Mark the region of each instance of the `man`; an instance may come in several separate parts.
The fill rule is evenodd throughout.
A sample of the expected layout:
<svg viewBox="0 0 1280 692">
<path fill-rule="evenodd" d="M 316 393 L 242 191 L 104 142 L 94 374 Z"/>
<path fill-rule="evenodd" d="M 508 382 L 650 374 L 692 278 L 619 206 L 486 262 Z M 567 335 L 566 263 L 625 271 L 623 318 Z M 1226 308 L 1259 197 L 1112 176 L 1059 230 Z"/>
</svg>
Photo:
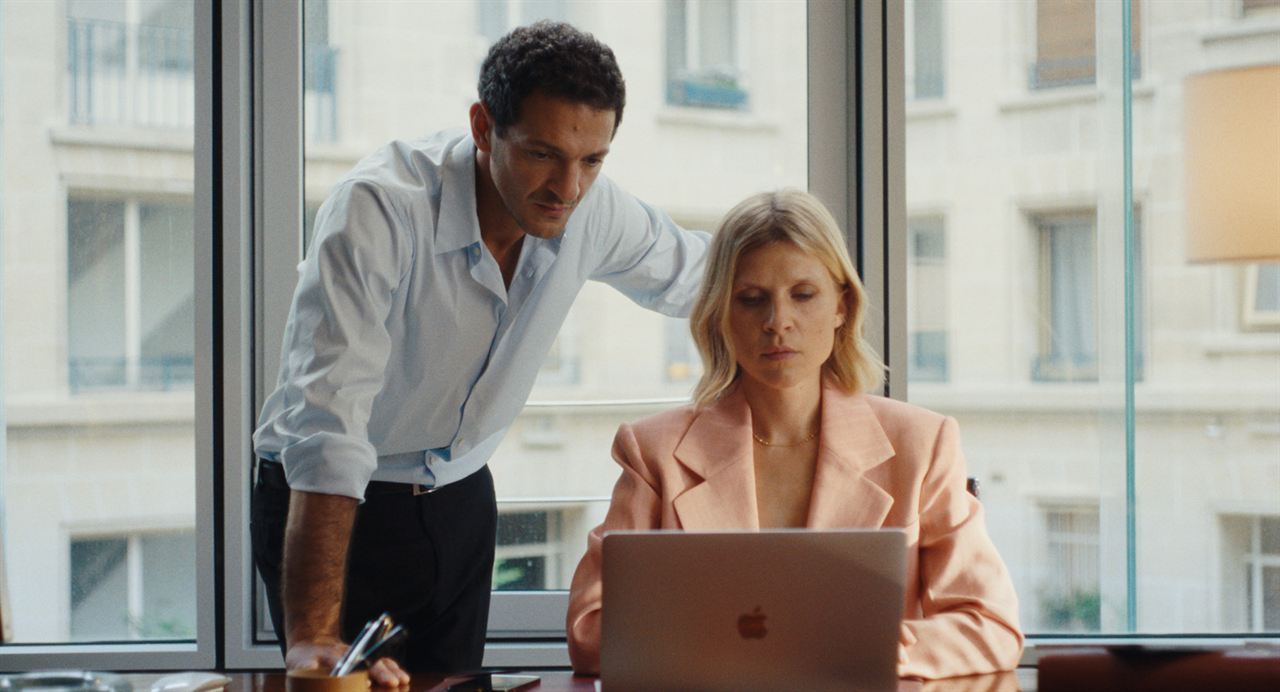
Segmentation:
<svg viewBox="0 0 1280 692">
<path fill-rule="evenodd" d="M 317 215 L 315 240 L 301 271 L 285 334 L 279 385 L 266 402 L 254 437 L 259 466 L 251 523 L 255 562 L 267 585 L 270 611 L 290 669 L 332 665 L 365 621 L 386 610 L 408 628 L 405 669 L 461 671 L 481 665 L 495 547 L 496 501 L 486 462 L 521 409 L 572 301 L 587 278 L 605 281 L 645 307 L 673 315 L 687 314 L 700 280 L 708 236 L 681 230 L 664 214 L 640 202 L 599 174 L 626 103 L 623 80 L 610 48 L 568 25 L 544 22 L 514 31 L 494 44 L 482 67 L 479 102 L 470 108 L 470 132 L 443 132 L 418 142 L 393 142 L 364 160 L 338 185 Z M 408 682 L 402 667 L 385 658 L 371 668 L 374 680 L 387 685 Z"/>
</svg>

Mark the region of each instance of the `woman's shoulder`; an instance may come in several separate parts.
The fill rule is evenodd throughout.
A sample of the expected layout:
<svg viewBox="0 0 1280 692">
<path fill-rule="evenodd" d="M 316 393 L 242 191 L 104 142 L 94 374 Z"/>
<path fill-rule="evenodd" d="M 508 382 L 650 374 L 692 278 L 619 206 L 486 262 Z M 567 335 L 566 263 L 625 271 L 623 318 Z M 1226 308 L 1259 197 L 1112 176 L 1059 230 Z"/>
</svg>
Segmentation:
<svg viewBox="0 0 1280 692">
<path fill-rule="evenodd" d="M 629 428 L 638 439 L 650 439 L 681 438 L 689 428 L 699 412 L 698 407 L 692 403 L 675 408 L 670 409 L 623 424 L 623 428 Z"/>
<path fill-rule="evenodd" d="M 878 395 L 868 394 L 861 394 L 857 397 L 863 400 L 883 426 L 887 427 L 916 429 L 924 427 L 936 430 L 948 417 L 942 414 L 920 406 Z"/>
</svg>

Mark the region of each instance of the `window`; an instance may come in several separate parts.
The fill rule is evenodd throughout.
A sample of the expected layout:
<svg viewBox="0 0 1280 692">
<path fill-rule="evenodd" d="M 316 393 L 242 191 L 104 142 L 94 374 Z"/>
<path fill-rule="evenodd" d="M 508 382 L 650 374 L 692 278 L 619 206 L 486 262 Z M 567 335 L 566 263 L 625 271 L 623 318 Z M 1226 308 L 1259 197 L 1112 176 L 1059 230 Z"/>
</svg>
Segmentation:
<svg viewBox="0 0 1280 692">
<path fill-rule="evenodd" d="M 908 281 L 910 301 L 908 306 L 909 364 L 909 379 L 914 382 L 941 382 L 947 380 L 948 374 L 946 299 L 948 294 L 946 241 L 943 219 L 936 217 L 910 219 L 908 223 Z"/>
<path fill-rule="evenodd" d="M 1035 13 L 1035 56 L 1030 75 L 1031 89 L 1039 89 L 1078 85 L 1093 84 L 1095 80 L 1095 0 L 1036 0 Z M 1132 35 L 1131 49 L 1133 56 L 1132 66 L 1134 79 L 1141 75 L 1140 59 L 1141 55 L 1140 0 L 1133 0 L 1131 21 Z"/>
<path fill-rule="evenodd" d="M 747 109 L 748 93 L 740 59 L 739 12 L 743 9 L 736 0 L 702 0 L 698 3 L 687 0 L 667 0 L 667 102 L 673 105 L 726 109 Z"/>
<path fill-rule="evenodd" d="M 539 590 L 554 588 L 562 582 L 564 552 L 558 544 L 562 539 L 560 511 L 508 511 L 499 513 L 496 556 L 493 582 L 495 590 Z"/>
<path fill-rule="evenodd" d="M 689 320 L 669 318 L 663 322 L 664 338 L 664 372 L 666 380 L 673 383 L 696 383 L 702 374 L 702 363 L 689 327 Z"/>
<path fill-rule="evenodd" d="M 1247 17 L 1252 16 L 1273 16 L 1280 12 L 1280 0 L 1240 0 L 1240 14 Z"/>
<path fill-rule="evenodd" d="M 1164 125 L 1183 121 L 1183 80 L 1210 65 L 1220 69 L 1276 62 L 1275 43 L 1264 48 L 1255 31 L 1228 32 L 1233 7 L 1134 1 L 1140 33 L 1123 36 L 1123 2 L 963 3 L 964 10 L 942 12 L 947 56 L 947 109 L 906 108 L 902 251 L 901 280 L 909 322 L 889 337 L 890 380 L 919 361 L 919 314 L 946 316 L 947 380 L 906 387 L 908 400 L 958 419 L 970 474 L 981 479 L 988 530 L 1007 563 L 1019 594 L 1023 626 L 1032 637 L 1094 631 L 1109 636 L 1195 636 L 1277 631 L 1268 622 L 1268 551 L 1252 549 L 1255 516 L 1261 532 L 1280 515 L 1280 435 L 1276 435 L 1280 357 L 1271 334 L 1259 318 L 1277 305 L 1274 272 L 1188 264 L 1185 148 L 1198 133 Z M 946 290 L 920 280 L 920 227 L 944 211 Z M 1032 60 L 1040 49 L 1042 86 L 1106 82 L 1099 92 L 1010 94 L 1004 74 L 1017 81 L 1024 49 Z M 1141 38 L 1148 84 L 1121 89 L 1123 56 L 1133 55 Z M 1213 40 L 1192 46 L 1178 39 L 1218 26 Z M 1020 46 L 1019 26 L 1033 36 L 1038 15 L 1042 40 Z M 1086 58 L 1074 73 L 1068 60 L 1072 56 Z M 1132 231 L 1131 252 L 1126 254 L 1124 229 Z"/>
<path fill-rule="evenodd" d="M 66 3 L 68 116 L 70 123 L 82 125 L 124 125 L 167 128 L 191 128 L 193 121 L 192 61 L 192 11 L 189 3 L 181 0 L 70 0 Z"/>
<path fill-rule="evenodd" d="M 304 8 L 303 27 L 304 52 L 303 79 L 305 107 L 304 112 L 308 119 L 304 127 L 310 143 L 320 144 L 336 142 L 338 125 L 336 107 L 337 75 L 339 64 L 338 53 L 329 43 L 329 0 L 313 0 L 306 3 Z"/>
<path fill-rule="evenodd" d="M 1 2 L 0 88 L 0 227 L 4 309 L 0 333 L 3 374 L 0 378 L 0 522 L 4 529 L 5 624 L 12 627 L 12 644 L 0 651 L 3 670 L 77 667 L 102 652 L 101 642 L 128 642 L 108 668 L 199 669 L 215 667 L 212 480 L 209 437 L 212 425 L 207 384 L 211 336 L 196 338 L 197 328 L 210 329 L 208 267 L 195 261 L 210 254 L 209 218 L 194 211 L 207 179 L 196 182 L 195 155 L 212 141 L 205 108 L 197 120 L 197 89 L 195 47 L 210 39 L 210 5 L 182 0 L 66 0 L 65 2 Z M 206 356 L 197 372 L 197 353 Z"/>
<path fill-rule="evenodd" d="M 1096 310 L 1096 256 L 1092 215 L 1076 215 L 1038 219 L 1041 289 L 1040 353 L 1033 369 L 1033 379 L 1048 381 L 1091 381 L 1097 378 Z"/>
<path fill-rule="evenodd" d="M 190 387 L 193 379 L 193 290 L 190 269 L 193 263 L 191 206 L 186 202 L 148 202 L 72 197 L 67 206 L 68 252 L 68 385 L 72 393 L 107 388 L 167 390 Z"/>
<path fill-rule="evenodd" d="M 908 4 L 907 21 L 907 40 L 909 44 L 907 60 L 909 99 L 937 99 L 945 96 L 945 81 L 946 48 L 943 17 L 945 4 L 940 0 L 913 0 Z"/>
<path fill-rule="evenodd" d="M 1046 530 L 1047 557 L 1044 568 L 1045 577 L 1039 598 L 1041 611 L 1039 627 L 1048 631 L 1096 631 L 1100 629 L 1099 526 L 1098 510 L 1096 506 L 1047 506 L 1043 513 Z"/>
<path fill-rule="evenodd" d="M 1254 632 L 1275 631 L 1280 628 L 1280 515 L 1226 515 L 1222 517 L 1223 539 L 1223 614 L 1238 629 Z"/>
<path fill-rule="evenodd" d="M 569 21 L 565 0 L 483 0 L 476 5 L 479 34 L 484 38 L 486 45 L 490 45 L 515 27 L 530 24 L 541 19 L 556 21 Z"/>
<path fill-rule="evenodd" d="M 1280 263 L 1263 263 L 1249 266 L 1246 270 L 1244 315 L 1244 323 L 1247 328 L 1272 329 L 1280 328 Z"/>
<path fill-rule="evenodd" d="M 195 581 L 195 536 L 192 530 L 72 538 L 70 544 L 70 640 L 75 641 L 114 641 L 135 639 L 189 639 L 194 636 L 196 603 L 189 586 Z"/>
</svg>

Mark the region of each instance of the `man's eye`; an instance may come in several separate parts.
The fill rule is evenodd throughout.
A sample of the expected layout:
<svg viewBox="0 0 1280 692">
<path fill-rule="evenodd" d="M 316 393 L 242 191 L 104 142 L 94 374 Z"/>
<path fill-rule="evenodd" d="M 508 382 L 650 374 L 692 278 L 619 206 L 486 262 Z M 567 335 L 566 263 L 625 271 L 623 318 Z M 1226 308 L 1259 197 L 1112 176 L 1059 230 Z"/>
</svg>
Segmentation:
<svg viewBox="0 0 1280 692">
<path fill-rule="evenodd" d="M 601 166 L 603 163 L 603 159 L 595 158 L 591 158 L 584 161 L 588 167 L 595 168 Z"/>
<path fill-rule="evenodd" d="M 529 154 L 533 159 L 541 161 L 550 159 L 552 157 L 547 152 L 537 151 L 530 151 Z"/>
</svg>

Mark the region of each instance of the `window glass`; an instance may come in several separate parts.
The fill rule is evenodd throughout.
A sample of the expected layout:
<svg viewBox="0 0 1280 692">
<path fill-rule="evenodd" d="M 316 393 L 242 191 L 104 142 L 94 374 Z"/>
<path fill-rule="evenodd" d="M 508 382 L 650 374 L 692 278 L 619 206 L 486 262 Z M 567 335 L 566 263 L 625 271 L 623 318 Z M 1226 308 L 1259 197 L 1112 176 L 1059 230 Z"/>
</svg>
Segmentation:
<svg viewBox="0 0 1280 692">
<path fill-rule="evenodd" d="M 1034 0 L 1035 12 L 1035 57 L 1030 70 L 1030 87 L 1035 89 L 1094 84 L 1096 71 L 1095 19 L 1096 15 L 1095 0 Z M 1132 2 L 1132 33 L 1133 75 L 1135 79 L 1141 75 L 1141 0 Z"/>
<path fill-rule="evenodd" d="M 910 99 L 905 105 L 908 238 L 908 399 L 959 419 L 969 474 L 980 481 L 988 528 L 1014 578 L 1028 632 L 1205 633 L 1275 631 L 1274 526 L 1280 515 L 1280 401 L 1280 351 L 1263 307 L 1274 293 L 1270 270 L 1187 259 L 1186 141 L 1203 133 L 1183 131 L 1184 80 L 1207 70 L 1276 63 L 1280 54 L 1226 25 L 1253 20 L 1211 5 L 1134 1 L 1129 49 L 1135 66 L 1160 79 L 1132 83 L 1130 121 L 1125 121 L 1121 3 L 1068 0 L 972 4 L 941 14 L 940 42 L 925 22 L 908 23 L 908 62 L 932 45 L 946 45 L 946 108 Z M 1207 26 L 1224 27 L 1219 40 L 1184 42 Z M 1132 158 L 1131 209 L 1125 209 L 1125 154 Z M 945 352 L 946 377 L 926 365 Z M 934 324 L 944 325 L 945 346 L 929 339 Z M 1046 88 L 1075 86 L 1049 95 Z"/>
<path fill-rule="evenodd" d="M 68 0 L 67 2 L 0 2 L 2 81 L 0 85 L 0 295 L 3 299 L 0 452 L 0 506 L 9 611 L 16 643 L 193 639 L 196 618 L 193 354 L 192 75 L 193 4 L 186 0 Z"/>
<path fill-rule="evenodd" d="M 307 66 L 314 53 L 332 55 L 332 117 L 319 114 L 330 103 L 306 94 L 305 205 L 315 207 L 355 162 L 389 140 L 419 138 L 442 129 L 466 127 L 480 66 L 491 42 L 519 24 L 545 17 L 569 21 L 607 43 L 615 52 L 627 84 L 627 108 L 603 173 L 644 201 L 666 211 L 683 227 L 710 230 L 723 212 L 752 192 L 785 186 L 805 187 L 807 175 L 805 4 L 793 2 L 589 2 L 580 0 L 452 2 L 402 1 L 332 2 L 305 0 Z M 501 506 L 495 589 L 565 589 L 585 548 L 585 533 L 601 521 L 619 471 L 608 455 L 618 423 L 680 404 L 690 394 L 700 367 L 689 339 L 687 323 L 642 310 L 608 287 L 589 281 L 574 305 L 540 373 L 529 406 L 512 427 L 491 462 Z M 667 97 L 674 77 L 709 87 L 698 98 L 674 101 Z"/>
</svg>

